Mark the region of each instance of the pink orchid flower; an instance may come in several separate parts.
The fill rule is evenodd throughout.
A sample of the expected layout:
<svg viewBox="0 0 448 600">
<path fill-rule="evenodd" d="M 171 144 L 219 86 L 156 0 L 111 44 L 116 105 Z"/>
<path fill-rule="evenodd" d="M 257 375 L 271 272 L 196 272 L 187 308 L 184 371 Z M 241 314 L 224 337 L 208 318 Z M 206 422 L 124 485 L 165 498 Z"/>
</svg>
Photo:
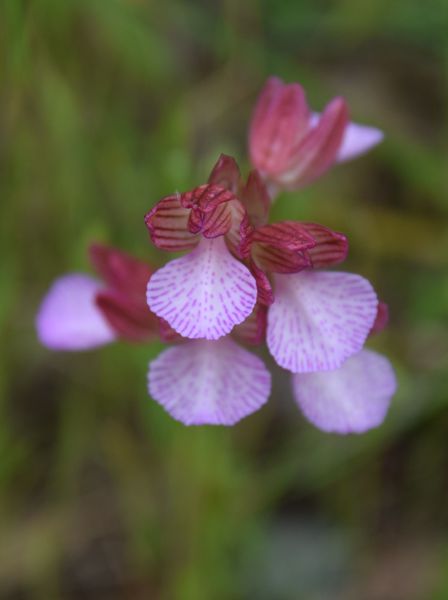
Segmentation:
<svg viewBox="0 0 448 600">
<path fill-rule="evenodd" d="M 279 78 L 270 77 L 261 92 L 254 110 L 249 132 L 249 152 L 252 165 L 258 169 L 271 188 L 297 189 L 307 185 L 322 175 L 336 162 L 347 161 L 364 153 L 379 143 L 383 138 L 382 132 L 378 129 L 349 122 L 347 105 L 342 98 L 335 98 L 326 107 L 321 115 L 309 110 L 303 88 L 298 83 L 284 84 Z"/>
<path fill-rule="evenodd" d="M 42 302 L 36 320 L 37 333 L 42 344 L 52 350 L 76 351 L 94 348 L 120 339 L 142 343 L 160 337 L 165 341 L 180 343 L 162 352 L 150 365 L 148 376 L 149 391 L 155 400 L 176 419 L 187 425 L 215 424 L 231 425 L 260 408 L 268 399 L 271 387 L 271 375 L 260 358 L 239 345 L 235 340 L 228 336 L 216 341 L 199 340 L 185 341 L 168 324 L 149 310 L 146 301 L 146 288 L 153 271 L 147 264 L 113 248 L 95 244 L 90 250 L 90 258 L 102 279 L 98 279 L 86 274 L 68 274 L 56 280 Z M 257 344 L 264 338 L 263 321 L 259 316 L 264 309 L 256 309 L 244 323 L 235 327 L 233 335 L 236 340 L 248 344 Z"/>
<path fill-rule="evenodd" d="M 159 201 L 144 219 L 152 241 L 160 249 L 171 251 L 190 251 L 185 255 L 171 261 L 155 272 L 148 283 L 147 294 L 148 305 L 154 313 L 168 322 L 172 328 L 184 337 L 195 339 L 217 339 L 227 334 L 250 315 L 256 302 L 257 290 L 255 280 L 247 267 L 235 256 L 244 243 L 248 218 L 242 203 L 232 191 L 214 183 L 207 183 L 189 192 L 168 196 Z"/>
<path fill-rule="evenodd" d="M 272 379 L 261 359 L 236 343 L 257 344 L 264 342 L 279 365 L 292 372 L 294 396 L 305 417 L 322 430 L 340 433 L 362 432 L 378 425 L 383 420 L 396 384 L 393 370 L 386 358 L 363 348 L 369 333 L 381 330 L 387 320 L 387 307 L 379 301 L 370 283 L 359 275 L 319 270 L 343 262 L 349 245 L 344 235 L 317 224 L 288 221 L 267 224 L 270 200 L 266 185 L 256 169 L 244 182 L 233 158 L 222 155 L 212 171 L 207 183 L 189 192 L 165 197 L 144 217 L 152 241 L 159 249 L 189 252 L 154 272 L 144 263 L 113 249 L 94 245 L 90 256 L 101 280 L 82 274 L 70 274 L 56 281 L 42 303 L 36 322 L 40 342 L 53 349 L 81 350 L 109 343 L 119 338 L 141 342 L 158 336 L 177 345 L 163 351 L 149 366 L 148 383 L 149 393 L 169 414 L 186 425 L 213 424 L 232 425 L 258 409 L 268 400 Z"/>
<path fill-rule="evenodd" d="M 159 336 L 159 321 L 147 308 L 144 296 L 147 282 L 153 271 L 147 264 L 111 247 L 95 244 L 90 247 L 90 259 L 102 279 L 95 278 L 87 274 L 73 273 L 62 276 L 55 281 L 43 301 L 37 314 L 36 325 L 38 336 L 43 345 L 53 350 L 84 350 L 100 346 L 121 338 L 131 341 L 147 341 Z"/>
</svg>

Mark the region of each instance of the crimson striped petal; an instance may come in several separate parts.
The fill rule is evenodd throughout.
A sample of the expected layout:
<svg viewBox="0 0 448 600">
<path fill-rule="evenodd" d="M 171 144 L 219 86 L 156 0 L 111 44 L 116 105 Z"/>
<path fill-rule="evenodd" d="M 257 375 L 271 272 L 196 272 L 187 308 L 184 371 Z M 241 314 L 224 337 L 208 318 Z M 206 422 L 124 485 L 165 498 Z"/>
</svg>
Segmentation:
<svg viewBox="0 0 448 600">
<path fill-rule="evenodd" d="M 260 95 L 255 108 L 249 131 L 249 149 L 252 164 L 264 175 L 272 177 L 283 172 L 287 166 L 291 152 L 307 132 L 310 114 L 303 89 L 299 84 L 285 84 L 279 79 L 272 76 L 267 82 Z"/>
<path fill-rule="evenodd" d="M 209 184 L 220 186 L 233 192 L 233 193 L 237 193 L 241 177 L 240 171 L 238 165 L 233 157 L 223 154 L 221 154 L 217 162 L 213 168 L 208 180 Z"/>
<path fill-rule="evenodd" d="M 125 294 L 112 291 L 102 291 L 96 295 L 96 304 L 106 319 L 113 329 L 120 337 L 129 341 L 137 342 L 141 342 L 157 338 L 159 334 L 159 323 L 157 318 L 149 309 L 145 301 L 145 297 L 144 290 L 141 296 L 141 302 L 136 302 L 131 298 Z"/>
<path fill-rule="evenodd" d="M 252 257 L 259 267 L 265 271 L 279 273 L 294 273 L 312 265 L 307 251 L 316 245 L 314 238 L 301 223 L 290 221 L 283 221 L 258 228 L 254 231 L 252 239 Z"/>
<path fill-rule="evenodd" d="M 89 256 L 92 264 L 98 273 L 110 288 L 122 291 L 129 295 L 135 294 L 141 296 L 144 303 L 145 290 L 147 283 L 153 271 L 146 261 L 139 260 L 122 251 L 112 247 L 100 244 L 92 244 L 89 248 Z"/>
<path fill-rule="evenodd" d="M 258 267 L 251 257 L 248 262 L 250 270 L 255 279 L 257 287 L 257 301 L 263 305 L 270 306 L 274 301 L 274 295 L 271 283 L 268 277 L 264 271 Z"/>
<path fill-rule="evenodd" d="M 253 228 L 249 220 L 246 210 L 240 200 L 236 199 L 228 203 L 227 205 L 231 215 L 231 226 L 226 235 L 226 240 L 231 251 L 235 256 L 241 259 L 247 258 L 250 254 Z"/>
<path fill-rule="evenodd" d="M 250 221 L 254 227 L 259 227 L 265 224 L 267 220 L 271 203 L 267 188 L 260 174 L 256 169 L 250 172 L 247 182 L 240 190 L 240 197 L 247 211 Z"/>
<path fill-rule="evenodd" d="M 311 129 L 290 155 L 288 165 L 276 180 L 287 189 L 295 189 L 308 184 L 320 176 L 335 162 L 348 121 L 348 111 L 345 101 L 341 98 L 335 98 L 326 107 L 317 125 Z"/>
<path fill-rule="evenodd" d="M 180 193 L 162 198 L 145 216 L 145 223 L 147 227 L 152 241 L 157 248 L 173 252 L 191 250 L 198 243 L 198 238 L 188 230 L 188 222 L 190 214 L 190 210 L 182 205 Z"/>
<path fill-rule="evenodd" d="M 326 267 L 338 264 L 342 262 L 346 259 L 349 245 L 346 236 L 341 233 L 332 230 L 324 226 L 318 224 L 301 222 L 300 225 L 303 230 L 313 238 L 315 242 L 315 246 L 308 249 L 307 253 L 311 260 L 311 264 L 313 268 L 319 268 Z"/>
<path fill-rule="evenodd" d="M 218 185 L 205 184 L 181 195 L 181 202 L 183 207 L 191 209 L 191 211 L 188 222 L 188 228 L 191 233 L 196 234 L 200 233 L 208 238 L 214 238 L 223 235 L 229 231 L 232 223 L 232 214 L 227 204 L 236 199 L 236 197 L 233 192 Z"/>
</svg>

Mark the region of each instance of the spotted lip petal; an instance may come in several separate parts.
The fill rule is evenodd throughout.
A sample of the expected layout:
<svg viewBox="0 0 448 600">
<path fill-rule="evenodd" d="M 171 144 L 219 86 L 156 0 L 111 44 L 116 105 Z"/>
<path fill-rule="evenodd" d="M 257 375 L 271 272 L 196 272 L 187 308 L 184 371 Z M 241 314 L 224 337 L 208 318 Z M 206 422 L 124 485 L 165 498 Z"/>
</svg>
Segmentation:
<svg viewBox="0 0 448 600">
<path fill-rule="evenodd" d="M 271 386 L 271 377 L 261 359 L 241 347 L 227 337 L 216 341 L 191 341 L 179 346 L 167 349 L 151 362 L 148 375 L 149 393 L 172 417 L 186 425 L 233 425 L 246 416 L 256 411 L 267 401 Z"/>
<path fill-rule="evenodd" d="M 164 319 L 182 336 L 194 339 L 200 338 L 217 339 L 229 333 L 235 325 L 241 323 L 253 311 L 257 293 L 255 280 L 247 268 L 229 253 L 223 237 L 210 240 L 203 239 L 195 250 L 185 256 L 171 261 L 152 276 L 148 284 L 147 293 L 148 305 L 155 314 Z"/>
<path fill-rule="evenodd" d="M 92 277 L 81 274 L 68 274 L 56 280 L 45 297 L 40 307 L 36 320 L 36 328 L 40 342 L 45 346 L 54 350 L 78 351 L 97 347 L 111 342 L 116 339 L 116 334 L 96 305 L 95 298 L 102 289 L 102 284 Z"/>
<path fill-rule="evenodd" d="M 307 271 L 291 275 L 275 275 L 275 300 L 268 312 L 267 342 L 269 350 L 279 365 L 293 372 L 311 372 L 337 369 L 347 358 L 361 350 L 376 317 L 378 301 L 375 293 L 369 282 L 360 276 L 348 273 Z"/>
<path fill-rule="evenodd" d="M 316 373 L 293 374 L 293 389 L 296 400 L 306 418 L 321 430 L 341 434 L 362 433 L 381 424 L 385 417 L 392 397 L 396 389 L 396 378 L 390 362 L 383 356 L 373 351 L 365 349 L 349 358 L 338 370 Z"/>
</svg>

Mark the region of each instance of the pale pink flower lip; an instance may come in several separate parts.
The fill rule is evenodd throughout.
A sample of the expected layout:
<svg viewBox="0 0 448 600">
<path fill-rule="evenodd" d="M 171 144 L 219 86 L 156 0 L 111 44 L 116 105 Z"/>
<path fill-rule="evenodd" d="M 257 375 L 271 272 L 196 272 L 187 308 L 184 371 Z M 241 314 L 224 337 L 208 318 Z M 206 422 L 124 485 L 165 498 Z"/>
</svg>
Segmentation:
<svg viewBox="0 0 448 600">
<path fill-rule="evenodd" d="M 216 341 L 194 340 L 166 350 L 150 363 L 148 377 L 149 394 L 173 417 L 186 425 L 233 425 L 243 418 L 259 409 L 268 399 L 271 387 L 271 376 L 260 358 L 244 349 L 228 337 Z"/>
<path fill-rule="evenodd" d="M 101 282 L 87 275 L 81 274 L 69 274 L 59 278 L 55 281 L 41 304 L 36 320 L 36 326 L 39 339 L 44 346 L 56 350 L 84 350 L 100 346 L 116 340 L 116 334 L 96 305 L 95 300 L 97 294 L 105 287 Z"/>
<path fill-rule="evenodd" d="M 340 434 L 363 433 L 381 424 L 385 418 L 392 397 L 396 390 L 396 378 L 390 362 L 383 356 L 373 351 L 364 349 L 350 358 L 337 370 L 322 372 L 294 374 L 292 379 L 295 398 L 300 408 L 307 419 L 321 430 Z"/>
<path fill-rule="evenodd" d="M 234 326 L 244 321 L 251 313 L 255 305 L 257 292 L 254 278 L 243 264 L 231 255 L 222 236 L 212 240 L 203 239 L 194 251 L 184 256 L 171 261 L 154 273 L 148 283 L 147 294 L 148 305 L 155 314 L 164 319 L 182 336 L 194 339 L 200 338 L 217 339 L 231 332 Z"/>
<path fill-rule="evenodd" d="M 267 343 L 269 350 L 279 365 L 295 373 L 300 373 L 331 370 L 339 368 L 347 358 L 361 350 L 368 336 L 376 317 L 378 302 L 376 294 L 368 281 L 359 275 L 340 272 L 303 271 L 301 273 L 275 276 L 275 302 L 270 306 L 268 314 Z"/>
</svg>

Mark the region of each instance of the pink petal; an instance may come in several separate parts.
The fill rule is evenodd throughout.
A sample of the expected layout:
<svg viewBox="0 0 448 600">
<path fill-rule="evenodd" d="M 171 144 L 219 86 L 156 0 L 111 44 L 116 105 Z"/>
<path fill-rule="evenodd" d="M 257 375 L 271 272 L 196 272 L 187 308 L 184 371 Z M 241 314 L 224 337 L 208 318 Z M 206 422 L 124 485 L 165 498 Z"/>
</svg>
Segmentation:
<svg viewBox="0 0 448 600">
<path fill-rule="evenodd" d="M 350 356 L 361 350 L 376 317 L 378 301 L 370 282 L 358 275 L 339 272 L 323 272 L 305 271 L 297 274 L 275 276 L 275 300 L 268 313 L 267 343 L 270 351 L 279 365 L 293 372 L 305 372 L 324 371 L 336 369 Z"/>
<path fill-rule="evenodd" d="M 383 140 L 384 136 L 383 132 L 377 128 L 351 123 L 346 128 L 343 139 L 336 158 L 337 162 L 344 162 L 355 158 L 373 148 Z"/>
<path fill-rule="evenodd" d="M 288 166 L 276 180 L 287 189 L 294 189 L 307 185 L 322 175 L 335 161 L 347 126 L 348 114 L 347 106 L 343 98 L 334 98 L 327 106 L 316 124 L 301 141 L 290 155 Z"/>
<path fill-rule="evenodd" d="M 258 357 L 242 348 L 228 337 L 217 341 L 194 341 L 163 351 L 150 365 L 148 377 L 149 393 L 173 417 L 186 425 L 201 425 L 205 424 L 232 425 L 257 410 L 267 401 L 271 386 L 271 377 L 262 360 Z"/>
<path fill-rule="evenodd" d="M 257 293 L 255 280 L 247 268 L 230 254 L 223 238 L 219 237 L 212 240 L 202 239 L 197 248 L 187 255 L 172 261 L 156 272 L 149 281 L 147 291 L 147 301 L 152 311 L 165 320 L 183 337 L 196 338 L 217 339 L 229 333 L 235 325 L 242 322 L 253 311 Z"/>
<path fill-rule="evenodd" d="M 332 371 L 316 373 L 303 373 L 293 375 L 293 388 L 297 403 L 308 420 L 321 430 L 340 434 L 355 433 L 362 433 L 381 424 L 385 418 L 391 399 L 396 389 L 396 378 L 390 362 L 383 356 L 370 350 L 364 350 L 351 357 L 338 369 Z"/>
<path fill-rule="evenodd" d="M 45 297 L 40 307 L 36 320 L 36 326 L 39 339 L 44 346 L 56 350 L 84 350 L 112 342 L 116 337 L 112 328 L 108 323 L 95 303 L 96 296 L 102 289 L 102 285 L 95 279 L 86 275 L 78 274 L 70 274 L 56 280 Z"/>
</svg>

